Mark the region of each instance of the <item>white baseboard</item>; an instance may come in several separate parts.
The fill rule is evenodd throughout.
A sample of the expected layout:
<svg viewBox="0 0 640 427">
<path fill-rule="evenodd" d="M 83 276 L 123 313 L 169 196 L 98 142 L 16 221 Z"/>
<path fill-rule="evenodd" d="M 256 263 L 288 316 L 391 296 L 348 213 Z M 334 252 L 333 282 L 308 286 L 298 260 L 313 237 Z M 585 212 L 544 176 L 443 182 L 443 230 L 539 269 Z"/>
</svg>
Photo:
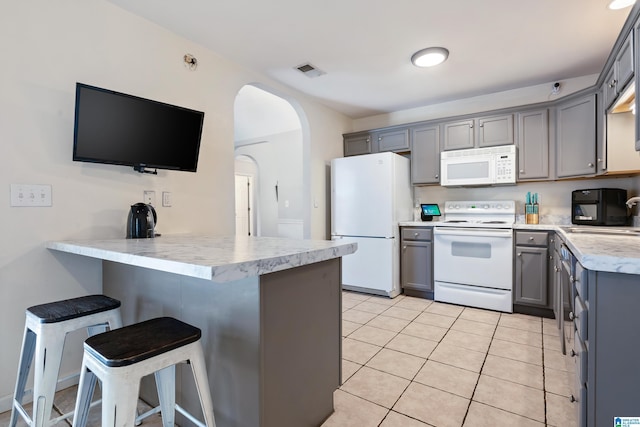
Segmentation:
<svg viewBox="0 0 640 427">
<path fill-rule="evenodd" d="M 60 391 L 78 384 L 80 375 L 81 374 L 77 373 L 61 379 L 57 384 L 56 391 Z M 13 391 L 12 394 L 7 396 L 0 397 L 0 413 L 10 411 L 12 407 Z M 26 393 L 23 402 L 24 404 L 32 402 L 33 398 L 31 390 L 29 390 L 27 394 Z"/>
</svg>

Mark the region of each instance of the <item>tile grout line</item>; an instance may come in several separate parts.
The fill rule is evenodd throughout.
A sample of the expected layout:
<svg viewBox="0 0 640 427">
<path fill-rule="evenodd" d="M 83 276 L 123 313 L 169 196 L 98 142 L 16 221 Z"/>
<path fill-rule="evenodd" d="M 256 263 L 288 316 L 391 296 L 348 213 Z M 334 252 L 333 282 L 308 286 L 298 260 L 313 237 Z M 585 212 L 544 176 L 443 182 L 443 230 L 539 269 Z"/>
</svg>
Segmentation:
<svg viewBox="0 0 640 427">
<path fill-rule="evenodd" d="M 462 421 L 463 426 L 465 422 L 469 413 L 470 407 L 473 401 L 474 402 L 473 398 L 475 395 L 482 373 L 482 371 L 486 362 L 489 352 L 492 343 L 500 320 L 502 315 L 501 313 L 495 326 L 493 334 L 492 334 L 490 343 L 485 354 L 484 359 L 479 371 L 477 380 L 470 398 L 469 399 L 469 404 L 466 411 Z"/>
<path fill-rule="evenodd" d="M 444 315 L 440 313 L 430 313 L 451 318 L 454 319 L 450 326 L 446 327 L 446 331 L 438 341 L 434 341 L 420 336 L 415 336 L 408 334 L 404 334 L 423 340 L 435 342 L 436 346 L 423 361 L 413 376 L 399 396 L 391 406 L 391 408 L 384 408 L 388 409 L 384 417 L 378 424 L 379 427 L 388 417 L 397 403 L 405 393 L 408 388 L 412 383 L 416 383 L 415 379 L 419 373 L 430 359 L 437 346 L 440 345 L 451 331 L 471 334 L 484 337 L 488 337 L 488 334 L 478 334 L 469 331 L 454 329 L 454 325 L 458 320 L 463 319 L 473 322 L 478 320 L 468 319 L 460 316 L 462 316 L 466 307 L 462 307 L 462 310 L 455 316 Z M 500 313 L 497 323 L 480 322 L 484 324 L 495 325 L 492 333 L 490 337 L 489 346 L 485 352 L 483 362 L 478 373 L 478 379 L 476 382 L 463 419 L 463 424 L 467 419 L 471 404 L 476 393 L 480 378 L 483 375 L 482 372 L 489 354 L 489 351 L 494 340 L 498 340 L 526 345 L 532 347 L 536 347 L 529 344 L 518 343 L 517 341 L 503 340 L 496 337 L 497 329 L 500 326 L 510 329 L 526 332 L 536 333 L 535 332 L 526 327 L 514 327 L 511 325 L 500 325 L 500 321 L 505 315 L 505 313 Z M 379 354 L 383 347 L 388 349 L 387 345 L 411 325 L 416 324 L 422 325 L 425 327 L 434 326 L 442 329 L 442 325 L 432 325 L 425 323 L 415 322 L 415 319 L 423 313 L 429 313 L 427 310 L 432 304 L 430 304 L 423 309 L 419 309 L 404 307 L 398 307 L 405 309 L 420 312 L 417 316 L 410 320 L 402 318 L 396 317 L 396 319 L 408 321 L 407 325 L 398 331 L 381 328 L 377 326 L 369 325 L 369 326 L 394 333 L 394 337 L 389 340 L 371 357 L 365 363 L 358 368 L 357 372 L 378 354 Z M 543 319 L 537 315 L 536 323 L 541 326 L 542 330 L 540 334 L 541 336 L 541 345 L 537 348 L 540 348 L 542 353 L 542 366 L 541 366 L 543 378 L 542 390 L 543 394 L 544 409 L 545 413 L 544 424 L 546 427 L 548 424 L 547 414 L 546 389 L 546 378 L 544 370 L 544 341 L 542 336 L 544 333 Z M 500 408 L 495 407 L 495 409 L 516 415 L 536 422 L 541 422 L 535 419 Z M 407 418 L 414 419 L 429 426 L 429 424 L 420 419 L 415 418 L 406 414 L 399 412 L 402 416 L 406 416 Z M 391 375 L 399 376 L 399 378 L 408 379 L 400 376 L 368 366 L 368 368 Z M 413 354 L 393 349 L 389 349 L 394 351 L 416 357 L 421 357 Z M 535 363 L 529 363 L 521 360 L 508 358 L 512 360 L 537 366 Z M 539 390 L 532 386 L 528 386 L 527 384 L 521 384 L 517 382 L 512 382 L 515 384 L 526 386 L 533 389 Z M 379 316 L 385 316 L 384 312 L 380 313 L 371 313 L 375 315 L 374 319 Z M 435 389 L 457 396 L 457 394 L 445 390 L 441 390 L 435 387 Z M 474 350 L 461 347 L 460 348 L 466 351 L 472 351 Z M 367 401 L 368 400 L 356 395 L 352 395 Z M 374 402 L 368 401 L 379 406 L 384 407 Z M 457 366 L 452 365 L 444 364 L 458 368 Z M 489 407 L 493 407 L 492 405 L 484 404 Z M 387 306 L 390 308 L 397 304 Z M 365 325 L 374 320 L 372 319 L 364 325 Z M 365 341 L 361 341 L 370 344 L 372 344 Z M 468 371 L 470 369 L 464 369 Z M 481 404 L 481 402 L 476 402 Z"/>
<path fill-rule="evenodd" d="M 424 367 L 429 359 L 429 358 L 435 349 L 442 341 L 446 335 L 451 329 L 449 327 L 446 332 L 443 336 L 437 343 L 436 347 L 431 351 L 422 364 L 422 366 L 418 369 L 402 392 L 395 401 L 385 416 L 378 425 L 378 427 L 382 424 L 389 414 L 407 390 L 410 385 L 412 384 L 419 373 Z M 421 420 L 415 418 L 403 413 L 399 412 L 398 413 L 404 416 L 415 420 L 425 424 L 426 425 L 431 425 Z M 420 312 L 424 313 L 426 309 L 433 304 L 429 304 L 425 309 Z M 460 314 L 454 318 L 457 320 L 459 318 Z M 411 324 L 415 319 L 414 319 L 408 324 Z M 465 310 L 463 309 L 461 313 Z M 406 325 L 404 329 L 402 330 L 406 329 Z M 399 331 L 398 335 L 401 333 Z M 430 339 L 426 341 L 431 341 Z M 456 394 L 450 393 L 454 395 Z"/>
</svg>

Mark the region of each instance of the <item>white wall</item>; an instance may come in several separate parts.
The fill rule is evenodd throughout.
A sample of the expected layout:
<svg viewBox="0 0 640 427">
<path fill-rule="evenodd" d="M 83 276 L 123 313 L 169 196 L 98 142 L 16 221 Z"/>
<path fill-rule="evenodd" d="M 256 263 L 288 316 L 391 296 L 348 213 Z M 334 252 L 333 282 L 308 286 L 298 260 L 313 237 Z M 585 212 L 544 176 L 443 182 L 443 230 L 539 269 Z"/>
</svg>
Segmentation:
<svg viewBox="0 0 640 427">
<path fill-rule="evenodd" d="M 261 136 L 258 141 L 249 140 L 245 141 L 236 141 L 236 155 L 247 155 L 256 161 L 259 171 L 258 181 L 256 186 L 258 193 L 258 220 L 260 224 L 260 236 L 279 236 L 278 229 L 278 222 L 282 219 L 294 219 L 303 222 L 304 208 L 304 191 L 301 178 L 303 174 L 302 147 L 302 134 L 301 129 L 278 134 Z M 278 184 L 278 197 L 276 198 L 275 188 Z"/>
<path fill-rule="evenodd" d="M 480 113 L 493 110 L 549 101 L 563 97 L 594 85 L 599 75 L 595 74 L 561 81 L 561 91 L 556 95 L 550 94 L 553 82 L 478 96 L 389 113 L 372 116 L 353 120 L 353 131 L 367 130 L 389 126 L 468 114 Z"/>
<path fill-rule="evenodd" d="M 0 16 L 0 50 L 4 58 L 0 73 L 0 156 L 4 164 L 0 170 L 0 182 L 5 192 L 4 202 L 0 202 L 0 221 L 3 233 L 0 249 L 0 389 L 0 411 L 8 409 L 15 379 L 25 311 L 28 306 L 100 291 L 101 263 L 51 252 L 43 248 L 47 240 L 124 237 L 128 207 L 141 199 L 143 190 L 155 190 L 159 201 L 161 191 L 172 191 L 173 208 L 158 207 L 160 233 L 189 232 L 219 234 L 234 234 L 234 193 L 233 104 L 239 89 L 249 83 L 264 84 L 277 89 L 295 101 L 304 112 L 308 127 L 310 170 L 305 208 L 311 210 L 311 238 L 326 237 L 327 210 L 324 200 L 314 209 L 309 202 L 326 194 L 326 163 L 342 153 L 342 136 L 351 126 L 350 119 L 274 82 L 253 73 L 197 45 L 101 0 L 61 0 L 54 2 L 34 0 L 7 4 Z M 197 174 L 160 170 L 158 176 L 140 175 L 125 167 L 71 162 L 74 92 L 77 81 L 205 111 L 205 121 Z M 46 208 L 9 208 L 9 187 L 11 183 L 50 184 L 53 189 L 53 206 Z M 191 73 L 183 66 L 182 57 L 188 51 L 200 61 L 197 71 Z M 63 369 L 64 373 L 73 372 L 79 366 L 80 356 L 78 351 Z"/>
<path fill-rule="evenodd" d="M 526 192 L 538 192 L 540 200 L 539 204 L 540 210 L 541 222 L 545 222 L 545 217 L 551 216 L 571 217 L 571 191 L 580 189 L 603 188 L 621 188 L 627 190 L 629 197 L 638 193 L 640 181 L 640 177 L 626 177 L 620 178 L 586 179 L 545 182 L 520 183 L 512 186 L 506 186 L 467 188 L 450 188 L 438 186 L 432 186 L 414 187 L 414 199 L 416 204 L 423 203 L 438 203 L 442 207 L 444 202 L 450 200 L 516 200 L 517 215 L 523 215 Z"/>
</svg>

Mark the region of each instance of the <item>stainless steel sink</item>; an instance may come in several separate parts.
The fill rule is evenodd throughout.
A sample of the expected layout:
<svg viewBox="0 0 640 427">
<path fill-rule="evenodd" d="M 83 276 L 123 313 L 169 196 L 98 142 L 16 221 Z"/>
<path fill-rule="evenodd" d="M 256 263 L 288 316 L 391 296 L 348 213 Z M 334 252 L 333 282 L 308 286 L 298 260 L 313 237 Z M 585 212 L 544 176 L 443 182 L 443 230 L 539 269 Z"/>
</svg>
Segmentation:
<svg viewBox="0 0 640 427">
<path fill-rule="evenodd" d="M 605 228 L 567 227 L 563 227 L 564 231 L 568 233 L 583 234 L 605 235 L 614 236 L 640 236 L 640 229 L 614 228 Z"/>
</svg>

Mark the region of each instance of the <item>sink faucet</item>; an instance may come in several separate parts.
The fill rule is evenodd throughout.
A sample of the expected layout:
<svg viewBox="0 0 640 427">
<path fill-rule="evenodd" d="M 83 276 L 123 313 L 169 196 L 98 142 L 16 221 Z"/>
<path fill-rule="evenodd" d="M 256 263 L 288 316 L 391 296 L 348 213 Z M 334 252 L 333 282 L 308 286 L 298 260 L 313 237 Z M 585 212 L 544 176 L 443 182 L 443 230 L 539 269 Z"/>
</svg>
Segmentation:
<svg viewBox="0 0 640 427">
<path fill-rule="evenodd" d="M 633 197 L 626 201 L 626 204 L 629 209 L 630 209 L 635 205 L 640 202 L 640 196 L 635 196 L 637 197 Z"/>
</svg>

